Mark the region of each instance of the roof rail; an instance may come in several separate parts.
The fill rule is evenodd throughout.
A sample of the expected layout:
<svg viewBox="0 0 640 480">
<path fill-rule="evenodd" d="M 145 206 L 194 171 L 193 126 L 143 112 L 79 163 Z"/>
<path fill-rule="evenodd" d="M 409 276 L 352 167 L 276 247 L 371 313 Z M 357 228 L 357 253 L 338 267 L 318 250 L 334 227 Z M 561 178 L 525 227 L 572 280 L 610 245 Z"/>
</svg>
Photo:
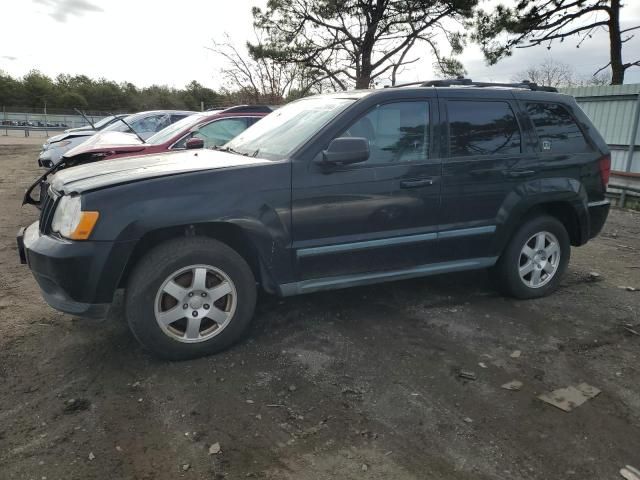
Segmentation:
<svg viewBox="0 0 640 480">
<path fill-rule="evenodd" d="M 423 81 L 419 81 L 396 85 L 391 88 L 411 86 L 430 87 L 428 86 L 437 87 L 466 86 L 481 87 L 497 87 L 514 88 L 527 89 L 535 91 L 557 92 L 557 88 L 546 86 L 542 86 L 528 80 L 524 80 L 518 83 L 479 82 L 475 82 L 470 79 L 459 77 L 455 79 L 447 79 Z"/>
<path fill-rule="evenodd" d="M 230 107 L 223 110 L 226 113 L 270 113 L 274 110 L 267 105 L 238 105 L 236 106 Z"/>
</svg>

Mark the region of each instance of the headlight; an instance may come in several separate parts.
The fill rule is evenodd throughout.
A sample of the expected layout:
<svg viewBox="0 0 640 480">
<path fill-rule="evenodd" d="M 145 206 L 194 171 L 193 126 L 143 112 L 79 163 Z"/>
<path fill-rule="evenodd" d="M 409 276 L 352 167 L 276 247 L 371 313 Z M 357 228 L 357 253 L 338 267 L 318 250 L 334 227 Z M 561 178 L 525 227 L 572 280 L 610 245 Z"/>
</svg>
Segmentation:
<svg viewBox="0 0 640 480">
<path fill-rule="evenodd" d="M 88 239 L 99 217 L 99 212 L 93 211 L 81 211 L 81 198 L 79 195 L 73 196 L 64 195 L 60 200 L 57 205 L 51 225 L 52 230 L 64 237 L 75 240 L 84 240 Z"/>
</svg>

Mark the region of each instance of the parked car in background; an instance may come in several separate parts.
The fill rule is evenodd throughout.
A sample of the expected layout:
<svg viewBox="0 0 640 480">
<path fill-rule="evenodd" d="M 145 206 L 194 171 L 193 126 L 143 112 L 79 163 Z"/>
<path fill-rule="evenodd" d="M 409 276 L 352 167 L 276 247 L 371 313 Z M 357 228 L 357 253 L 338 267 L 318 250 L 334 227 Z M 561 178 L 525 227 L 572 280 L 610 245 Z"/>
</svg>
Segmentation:
<svg viewBox="0 0 640 480">
<path fill-rule="evenodd" d="M 568 265 L 572 246 L 582 246 L 601 231 L 610 209 L 605 195 L 610 169 L 610 149 L 573 98 L 530 84 L 489 84 L 460 79 L 424 82 L 416 86 L 339 93 L 304 98 L 277 110 L 217 150 L 186 151 L 92 163 L 64 170 L 52 177 L 39 220 L 17 234 L 21 261 L 28 264 L 50 306 L 73 315 L 104 317 L 118 288 L 125 288 L 124 311 L 133 335 L 154 354 L 174 360 L 214 353 L 237 341 L 250 325 L 259 288 L 283 296 L 445 273 L 487 268 L 502 292 L 520 299 L 540 298 L 556 290 Z"/>
<path fill-rule="evenodd" d="M 73 128 L 66 130 L 62 133 L 51 137 L 43 144 L 38 160 L 38 165 L 42 167 L 49 168 L 58 162 L 64 153 L 75 146 L 79 145 L 87 139 L 115 122 L 120 118 L 127 117 L 126 113 L 119 115 L 114 115 L 105 117 L 94 124 L 81 127 Z"/>
<path fill-rule="evenodd" d="M 196 112 L 189 111 L 160 110 L 142 112 L 130 115 L 118 115 L 114 120 L 103 126 L 98 130 L 80 130 L 61 135 L 59 140 L 54 137 L 55 141 L 46 148 L 47 144 L 44 145 L 38 161 L 39 165 L 46 168 L 50 168 L 57 164 L 65 153 L 72 148 L 81 144 L 89 138 L 97 134 L 102 134 L 108 132 L 127 132 L 142 139 L 148 138 L 168 126 Z"/>
<path fill-rule="evenodd" d="M 90 138 L 80 145 L 66 152 L 54 170 L 58 170 L 90 162 L 134 155 L 144 155 L 179 150 L 199 148 L 214 148 L 224 144 L 272 111 L 267 107 L 242 105 L 219 111 L 209 111 L 190 115 L 165 128 L 145 141 L 139 136 L 129 133 L 108 129 Z M 48 171 L 30 186 L 25 193 L 23 203 L 39 206 L 43 191 L 48 187 L 47 178 L 50 172 Z M 32 196 L 34 192 L 38 195 L 37 199 Z M 134 122 L 135 128 L 140 124 Z"/>
<path fill-rule="evenodd" d="M 223 145 L 271 112 L 270 108 L 262 106 L 252 106 L 242 105 L 220 110 L 193 114 L 167 127 L 150 137 L 144 142 L 138 137 L 132 134 L 114 131 L 106 131 L 89 139 L 80 145 L 70 150 L 64 154 L 65 168 L 93 161 L 118 158 L 123 156 L 142 155 L 192 148 L 212 148 Z"/>
</svg>

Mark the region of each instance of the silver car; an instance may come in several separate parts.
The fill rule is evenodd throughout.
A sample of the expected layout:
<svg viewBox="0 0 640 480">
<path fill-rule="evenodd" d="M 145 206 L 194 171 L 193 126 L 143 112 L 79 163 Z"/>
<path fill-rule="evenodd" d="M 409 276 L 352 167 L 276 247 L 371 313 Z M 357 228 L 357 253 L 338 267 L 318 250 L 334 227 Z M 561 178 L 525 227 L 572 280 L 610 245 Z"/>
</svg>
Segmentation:
<svg viewBox="0 0 640 480">
<path fill-rule="evenodd" d="M 51 137 L 43 145 L 38 160 L 38 166 L 50 168 L 59 161 L 63 154 L 70 149 L 82 143 L 88 138 L 122 118 L 127 117 L 126 113 L 119 115 L 111 115 L 103 118 L 94 124 L 93 126 L 89 125 L 82 127 L 67 129 L 62 133 Z"/>
<path fill-rule="evenodd" d="M 95 124 L 95 130 L 88 126 L 89 130 L 75 129 L 52 137 L 44 144 L 38 160 L 39 165 L 46 168 L 50 168 L 59 163 L 65 153 L 69 150 L 83 143 L 92 136 L 100 132 L 113 131 L 134 133 L 144 140 L 168 126 L 196 112 L 188 111 L 164 110 L 135 113 L 127 116 L 121 115 L 106 118 Z M 108 123 L 101 123 L 109 119 Z"/>
</svg>

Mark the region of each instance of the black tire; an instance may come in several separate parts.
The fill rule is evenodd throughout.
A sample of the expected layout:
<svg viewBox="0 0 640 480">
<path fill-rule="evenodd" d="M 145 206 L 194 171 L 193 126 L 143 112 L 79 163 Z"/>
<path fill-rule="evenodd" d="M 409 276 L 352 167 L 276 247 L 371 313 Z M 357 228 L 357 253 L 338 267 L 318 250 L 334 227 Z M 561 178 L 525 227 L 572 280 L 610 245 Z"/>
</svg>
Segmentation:
<svg viewBox="0 0 640 480">
<path fill-rule="evenodd" d="M 569 236 L 563 224 L 555 218 L 547 215 L 540 215 L 528 219 L 519 227 L 510 240 L 495 266 L 491 269 L 490 273 L 494 283 L 502 293 L 521 299 L 530 299 L 544 297 L 556 290 L 567 268 L 570 258 L 571 249 Z M 537 288 L 529 287 L 521 278 L 519 272 L 522 250 L 526 242 L 534 235 L 540 232 L 548 232 L 554 235 L 558 242 L 560 250 L 560 257 L 556 271 L 547 283 Z"/>
<path fill-rule="evenodd" d="M 184 360 L 212 354 L 227 348 L 240 339 L 247 329 L 252 319 L 256 301 L 256 282 L 251 269 L 245 260 L 234 250 L 225 244 L 213 239 L 202 237 L 191 237 L 170 240 L 154 248 L 139 261 L 128 280 L 125 295 L 125 313 L 130 328 L 134 336 L 148 351 L 161 358 L 172 360 Z M 198 343 L 184 343 L 164 331 L 156 320 L 155 310 L 156 296 L 163 283 L 175 272 L 183 268 L 196 265 L 205 265 L 214 267 L 225 273 L 234 285 L 237 296 L 234 313 L 224 328 L 214 336 Z M 206 282 L 209 274 L 204 276 Z"/>
</svg>

